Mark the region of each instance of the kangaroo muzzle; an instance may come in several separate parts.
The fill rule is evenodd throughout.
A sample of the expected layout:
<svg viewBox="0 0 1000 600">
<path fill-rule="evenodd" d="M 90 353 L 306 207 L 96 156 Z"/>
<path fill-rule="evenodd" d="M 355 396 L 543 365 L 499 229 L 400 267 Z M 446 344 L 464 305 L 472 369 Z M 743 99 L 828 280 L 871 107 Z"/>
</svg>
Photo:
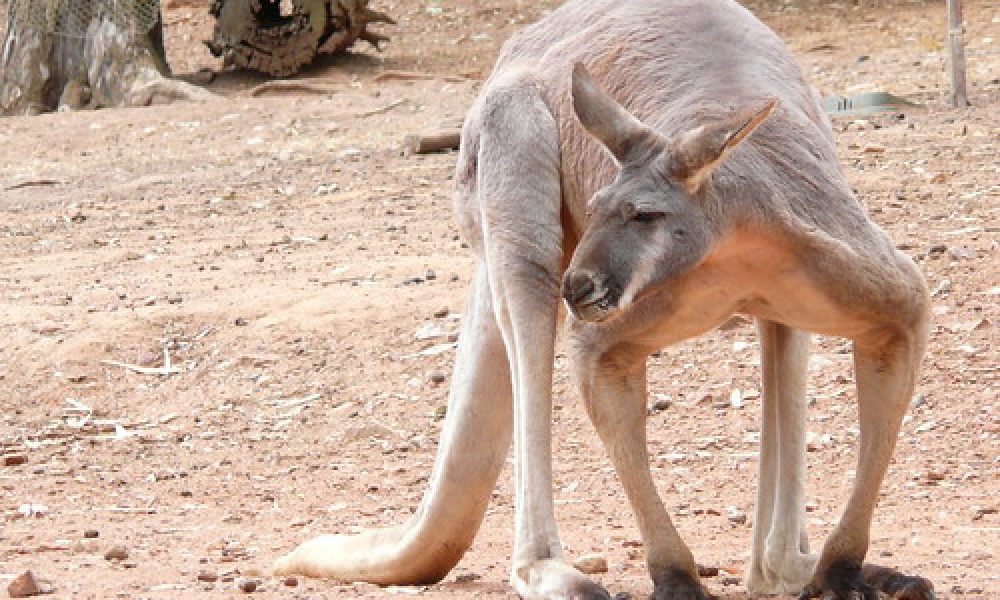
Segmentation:
<svg viewBox="0 0 1000 600">
<path fill-rule="evenodd" d="M 597 322 L 605 319 L 617 306 L 621 294 L 619 286 L 614 285 L 610 278 L 581 269 L 570 269 L 565 273 L 562 283 L 562 296 L 568 308 L 575 318 L 586 321 L 592 321 Z"/>
</svg>

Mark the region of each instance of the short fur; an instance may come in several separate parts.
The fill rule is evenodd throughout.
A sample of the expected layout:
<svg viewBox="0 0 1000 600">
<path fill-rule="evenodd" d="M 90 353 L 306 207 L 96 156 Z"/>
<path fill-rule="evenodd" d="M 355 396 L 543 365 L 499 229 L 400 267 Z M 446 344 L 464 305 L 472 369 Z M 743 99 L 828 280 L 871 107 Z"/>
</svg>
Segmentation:
<svg viewBox="0 0 1000 600">
<path fill-rule="evenodd" d="M 442 579 L 472 543 L 513 436 L 516 455 L 516 524 L 511 582 L 523 598 L 609 598 L 608 593 L 564 562 L 554 519 L 551 485 L 551 384 L 560 294 L 568 300 L 571 355 L 581 394 L 638 517 L 656 598 L 704 598 L 694 559 L 669 520 L 650 477 L 645 446 L 645 358 L 658 347 L 707 331 L 736 311 L 757 317 L 762 340 L 763 410 L 760 486 L 748 583 L 752 592 L 850 595 L 874 585 L 889 591 L 915 581 L 885 568 L 868 584 L 861 573 L 875 501 L 915 379 L 926 341 L 928 306 L 925 286 L 916 268 L 865 215 L 838 165 L 831 131 L 799 69 L 777 36 L 736 3 L 728 0 L 579 0 L 569 2 L 508 41 L 488 82 L 467 116 L 455 178 L 457 219 L 480 260 L 461 337 L 447 421 L 429 489 L 416 515 L 400 527 L 348 536 L 323 536 L 306 543 L 278 562 L 277 571 L 388 584 L 426 583 Z M 844 515 L 818 557 L 809 554 L 804 524 L 804 398 L 808 336 L 804 330 L 847 337 L 855 342 L 861 436 L 858 476 Z"/>
</svg>

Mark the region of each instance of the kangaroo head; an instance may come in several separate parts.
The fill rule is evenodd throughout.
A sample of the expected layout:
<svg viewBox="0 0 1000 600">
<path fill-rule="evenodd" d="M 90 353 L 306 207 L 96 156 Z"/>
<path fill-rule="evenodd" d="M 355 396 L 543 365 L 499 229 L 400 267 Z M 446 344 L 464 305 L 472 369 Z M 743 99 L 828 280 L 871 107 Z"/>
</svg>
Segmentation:
<svg viewBox="0 0 1000 600">
<path fill-rule="evenodd" d="M 588 221 L 563 280 L 562 293 L 572 313 L 581 320 L 602 321 L 632 303 L 637 297 L 657 288 L 698 264 L 711 247 L 712 227 L 699 199 L 714 170 L 725 161 L 730 152 L 772 113 L 778 101 L 774 98 L 760 108 L 715 122 L 697 124 L 674 139 L 668 139 L 636 119 L 602 89 L 579 62 L 573 70 L 572 90 L 574 109 L 583 127 L 609 150 L 620 167 L 616 179 L 598 192 L 588 202 Z"/>
</svg>

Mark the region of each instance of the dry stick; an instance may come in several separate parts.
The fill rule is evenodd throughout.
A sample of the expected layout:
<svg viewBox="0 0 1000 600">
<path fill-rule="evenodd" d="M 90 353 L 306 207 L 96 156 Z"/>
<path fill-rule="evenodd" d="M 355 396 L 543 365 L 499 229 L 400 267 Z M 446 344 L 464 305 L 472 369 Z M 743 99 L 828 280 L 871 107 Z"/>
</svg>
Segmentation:
<svg viewBox="0 0 1000 600">
<path fill-rule="evenodd" d="M 403 98 L 382 107 L 368 111 L 356 114 L 355 117 L 359 118 L 363 118 L 380 114 L 387 112 L 407 102 L 409 99 Z"/>
<path fill-rule="evenodd" d="M 963 33 L 964 29 L 961 0 L 947 0 L 949 53 L 950 59 L 950 76 L 952 92 L 952 104 L 956 107 L 965 107 L 969 105 L 966 83 L 966 66 Z"/>
<path fill-rule="evenodd" d="M 470 81 L 470 79 L 462 76 L 446 75 L 438 75 L 434 74 L 408 71 L 385 71 L 375 76 L 374 81 L 379 82 L 394 80 L 411 81 L 422 80 L 441 79 L 447 82 L 452 82 L 456 83 Z"/>
<path fill-rule="evenodd" d="M 326 86 L 291 80 L 276 80 L 262 83 L 251 89 L 249 93 L 251 97 L 257 97 L 270 92 L 286 92 L 293 91 L 320 94 L 331 94 L 336 92 L 336 88 L 330 86 Z"/>
<path fill-rule="evenodd" d="M 450 130 L 437 132 L 420 134 L 409 134 L 405 136 L 403 143 L 404 152 L 408 155 L 415 154 L 423 154 L 437 152 L 445 150 L 456 149 L 459 147 L 461 134 L 460 130 Z"/>
<path fill-rule="evenodd" d="M 52 179 L 40 179 L 36 180 L 28 180 L 17 183 L 4 188 L 6 190 L 11 190 L 30 187 L 40 186 L 57 185 L 66 183 L 63 181 Z"/>
<path fill-rule="evenodd" d="M 148 375 L 168 375 L 182 373 L 180 368 L 172 367 L 169 352 L 165 347 L 164 350 L 164 364 L 160 367 L 145 367 L 112 360 L 104 360 L 100 363 L 113 366 L 117 366 L 137 373 Z"/>
</svg>

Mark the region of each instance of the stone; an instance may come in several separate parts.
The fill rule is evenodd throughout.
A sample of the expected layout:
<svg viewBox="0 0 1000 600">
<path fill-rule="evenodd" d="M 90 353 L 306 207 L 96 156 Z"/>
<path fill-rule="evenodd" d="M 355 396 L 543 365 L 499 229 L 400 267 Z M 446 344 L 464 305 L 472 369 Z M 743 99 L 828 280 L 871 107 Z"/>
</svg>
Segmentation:
<svg viewBox="0 0 1000 600">
<path fill-rule="evenodd" d="M 34 596 L 44 593 L 42 587 L 35 577 L 31 570 L 27 570 L 16 578 L 8 585 L 7 589 L 9 597 L 14 598 L 22 598 Z"/>
<path fill-rule="evenodd" d="M 259 583 L 257 580 L 248 578 L 239 578 L 236 580 L 236 584 L 239 590 L 245 593 L 253 593 L 258 589 Z"/>
<path fill-rule="evenodd" d="M 581 556 L 574 560 L 573 565 L 577 570 L 585 574 L 593 574 L 604 573 L 608 571 L 607 559 L 601 554 L 596 553 Z"/>
<path fill-rule="evenodd" d="M 708 566 L 698 565 L 698 571 L 699 577 L 715 577 L 719 575 L 719 568 L 714 566 Z"/>
<path fill-rule="evenodd" d="M 22 454 L 8 454 L 4 455 L 2 460 L 3 466 L 18 466 L 27 463 L 28 459 L 26 455 Z"/>
<path fill-rule="evenodd" d="M 109 561 L 123 561 L 127 559 L 129 555 L 127 548 L 122 545 L 115 545 L 105 552 L 104 558 Z"/>
</svg>

